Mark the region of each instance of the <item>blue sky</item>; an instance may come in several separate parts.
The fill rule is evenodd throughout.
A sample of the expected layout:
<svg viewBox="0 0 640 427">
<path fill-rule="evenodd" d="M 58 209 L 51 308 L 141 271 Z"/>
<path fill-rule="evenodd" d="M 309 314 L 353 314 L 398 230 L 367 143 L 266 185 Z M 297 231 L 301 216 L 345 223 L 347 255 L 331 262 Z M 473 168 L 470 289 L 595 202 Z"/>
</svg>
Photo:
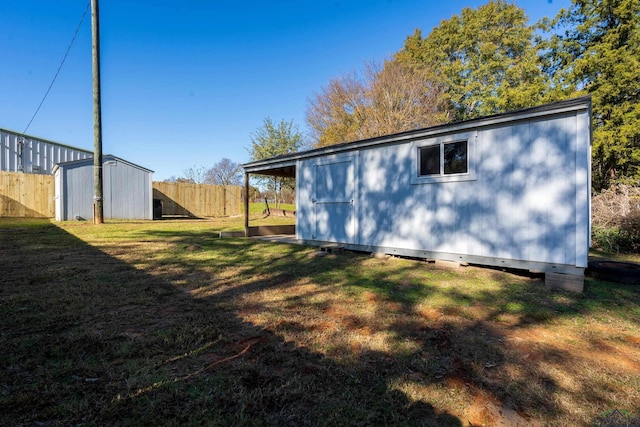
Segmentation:
<svg viewBox="0 0 640 427">
<path fill-rule="evenodd" d="M 333 78 L 361 68 L 365 61 L 381 61 L 400 49 L 406 37 L 419 27 L 425 35 L 442 20 L 459 13 L 465 7 L 478 7 L 488 1 L 372 0 L 307 1 L 303 0 L 237 1 L 193 0 L 100 0 L 103 152 L 113 154 L 155 171 L 154 181 L 182 175 L 185 169 L 195 166 L 209 167 L 225 157 L 239 163 L 247 162 L 251 134 L 262 125 L 264 118 L 293 120 L 306 135 L 305 112 L 310 98 Z M 0 8 L 0 128 L 23 132 L 48 88 L 89 1 L 87 0 L 1 0 Z M 27 133 L 84 149 L 93 150 L 93 128 L 91 54 L 91 21 L 88 13 L 58 78 Z M 561 8 L 570 6 L 570 0 L 515 0 L 533 22 L 544 16 L 553 17 Z"/>
</svg>

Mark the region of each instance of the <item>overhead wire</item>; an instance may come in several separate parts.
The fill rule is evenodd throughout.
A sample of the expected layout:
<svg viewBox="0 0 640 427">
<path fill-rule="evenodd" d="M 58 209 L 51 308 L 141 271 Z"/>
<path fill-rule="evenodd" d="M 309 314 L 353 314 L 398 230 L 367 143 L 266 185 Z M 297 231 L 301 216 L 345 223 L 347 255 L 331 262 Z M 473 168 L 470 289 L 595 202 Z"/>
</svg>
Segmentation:
<svg viewBox="0 0 640 427">
<path fill-rule="evenodd" d="M 81 27 L 90 8 L 91 0 L 89 0 L 83 14 L 72 38 L 70 42 L 59 66 L 41 101 L 27 125 L 22 133 L 26 133 L 39 111 L 45 101 L 55 82 L 62 68 L 73 45 Z"/>
</svg>

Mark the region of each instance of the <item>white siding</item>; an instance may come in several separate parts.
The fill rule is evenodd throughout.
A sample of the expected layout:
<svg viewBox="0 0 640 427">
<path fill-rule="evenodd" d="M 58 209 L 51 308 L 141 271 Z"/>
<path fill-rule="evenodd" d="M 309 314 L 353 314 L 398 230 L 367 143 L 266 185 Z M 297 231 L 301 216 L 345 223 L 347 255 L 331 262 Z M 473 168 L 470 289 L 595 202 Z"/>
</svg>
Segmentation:
<svg viewBox="0 0 640 427">
<path fill-rule="evenodd" d="M 417 147 L 436 135 L 413 140 L 360 148 L 357 152 L 357 188 L 355 196 L 356 228 L 355 244 L 364 247 L 421 251 L 457 260 L 481 260 L 488 264 L 504 265 L 507 260 L 586 268 L 590 228 L 589 184 L 590 180 L 589 164 L 590 152 L 589 110 L 583 108 L 479 127 L 474 132 L 467 129 L 459 132 L 461 137 L 468 138 L 474 175 L 467 180 L 443 182 L 415 182 Z M 324 159 L 319 156 L 298 160 L 297 183 L 298 198 L 297 237 L 304 240 L 314 240 L 317 217 L 330 222 L 330 212 L 323 216 L 313 205 L 314 167 Z"/>
</svg>

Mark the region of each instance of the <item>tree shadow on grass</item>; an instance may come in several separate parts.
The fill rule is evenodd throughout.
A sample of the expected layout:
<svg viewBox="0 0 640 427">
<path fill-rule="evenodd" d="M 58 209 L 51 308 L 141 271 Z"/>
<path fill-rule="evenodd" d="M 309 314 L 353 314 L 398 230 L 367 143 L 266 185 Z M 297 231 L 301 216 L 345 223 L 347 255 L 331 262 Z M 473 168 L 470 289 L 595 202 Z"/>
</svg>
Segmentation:
<svg viewBox="0 0 640 427">
<path fill-rule="evenodd" d="M 323 348 L 323 353 L 342 366 L 349 365 L 385 372 L 386 385 L 416 400 L 436 393 L 435 401 L 446 396 L 445 390 L 463 395 L 457 402 L 473 402 L 465 411 L 468 419 L 480 424 L 493 422 L 526 423 L 539 419 L 583 423 L 589 423 L 598 410 L 619 405 L 633 405 L 633 400 L 619 400 L 619 389 L 633 390 L 633 363 L 626 363 L 621 371 L 603 349 L 619 344 L 588 337 L 578 347 L 572 341 L 585 339 L 581 336 L 557 334 L 547 337 L 552 329 L 545 330 L 555 322 L 579 322 L 603 315 L 629 322 L 632 335 L 621 339 L 638 340 L 638 318 L 634 315 L 640 302 L 640 295 L 630 286 L 612 286 L 588 279 L 583 294 L 555 291 L 546 288 L 539 276 L 513 275 L 487 270 L 477 279 L 470 273 L 451 272 L 426 268 L 423 263 L 406 263 L 400 268 L 394 264 L 389 270 L 370 268 L 366 257 L 348 253 L 343 256 L 309 257 L 309 248 L 266 244 L 247 240 L 210 243 L 224 254 L 224 245 L 235 246 L 240 252 L 229 251 L 229 260 L 245 262 L 242 272 L 244 279 L 229 287 L 218 287 L 209 298 L 225 301 L 273 289 L 287 297 L 257 305 L 257 311 L 276 311 L 289 320 L 277 322 L 268 328 L 279 336 L 295 336 L 319 325 L 294 320 L 298 312 L 314 307 L 316 316 L 324 316 L 324 327 L 341 329 L 341 333 L 325 331 L 334 341 Z M 337 312 L 328 301 L 317 301 L 318 287 L 332 289 L 336 283 L 343 287 L 339 291 L 348 295 L 371 293 L 366 297 L 376 309 L 376 315 L 365 317 L 352 312 Z M 395 348 L 380 351 L 362 346 L 348 338 L 358 334 L 386 333 L 395 337 Z M 475 280 L 486 280 L 487 276 L 496 284 L 493 288 L 480 286 L 475 292 L 464 288 Z M 440 299 L 435 314 L 419 302 L 431 299 Z M 317 286 L 314 292 L 301 291 L 295 284 L 312 281 Z M 581 406 L 579 416 L 568 410 L 563 398 Z M 601 356 L 608 360 L 603 374 L 589 365 L 602 366 Z M 191 260 L 201 269 L 210 261 Z M 376 362 L 392 359 L 391 363 Z M 623 359 L 624 351 L 616 356 Z M 386 317 L 394 321 L 381 321 Z"/>
<path fill-rule="evenodd" d="M 540 341 L 510 339 L 509 331 L 533 333 L 529 327 L 600 310 L 620 313 L 639 300 L 624 285 L 611 290 L 589 281 L 585 294 L 549 293 L 537 283 L 515 281 L 495 272 L 496 289 L 466 293 L 455 280 L 461 274 L 429 269 L 420 263 L 381 264 L 357 254 L 317 257 L 307 247 L 265 243 L 247 239 L 219 239 L 210 231 L 140 229 L 127 245 L 102 243 L 96 248 L 52 225 L 44 223 L 37 227 L 0 228 L 1 349 L 0 422 L 9 425 L 130 424 L 201 425 L 462 425 L 461 413 L 466 423 L 527 423 L 536 419 L 590 422 L 584 414 L 577 420 L 555 401 L 560 392 L 595 408 L 614 405 L 614 386 L 603 380 L 579 380 L 569 391 L 548 366 L 559 367 L 568 375 L 579 374 L 579 361 L 568 349 Z M 437 311 L 420 302 L 440 297 Z M 593 341 L 585 351 L 601 350 L 606 343 Z M 456 407 L 456 415 L 441 409 Z"/>
<path fill-rule="evenodd" d="M 177 265 L 164 258 L 155 259 L 153 251 L 138 254 L 147 265 L 145 271 L 108 254 L 110 247 L 95 248 L 55 226 L 45 223 L 39 227 L 0 229 L 0 255 L 2 304 L 0 308 L 0 346 L 3 350 L 0 386 L 0 423 L 4 425 L 75 425 L 79 424 L 130 425 L 462 425 L 457 417 L 435 409 L 431 402 L 411 400 L 404 392 L 388 387 L 398 368 L 390 355 L 369 353 L 370 363 L 346 364 L 284 339 L 276 333 L 241 319 L 236 312 L 235 299 L 241 294 L 279 285 L 296 276 L 295 258 L 259 263 L 242 271 L 243 286 L 237 287 L 221 273 L 225 263 L 239 262 L 256 248 L 244 241 L 215 241 L 216 250 L 231 257 L 224 261 L 199 261 L 196 251 L 211 251 L 211 243 L 200 241 L 200 249 L 192 250 L 194 236 L 179 234 L 173 237 Z M 201 297 L 197 291 L 205 283 L 220 290 Z M 179 265 L 191 256 L 193 262 L 180 270 Z"/>
</svg>

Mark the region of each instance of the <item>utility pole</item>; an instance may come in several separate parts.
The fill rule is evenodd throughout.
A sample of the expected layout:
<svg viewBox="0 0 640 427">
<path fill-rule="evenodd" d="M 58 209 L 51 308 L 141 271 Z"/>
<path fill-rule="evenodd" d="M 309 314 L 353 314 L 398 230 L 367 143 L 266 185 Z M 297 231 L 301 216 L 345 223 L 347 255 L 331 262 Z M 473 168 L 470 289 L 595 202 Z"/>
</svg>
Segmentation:
<svg viewBox="0 0 640 427">
<path fill-rule="evenodd" d="M 93 88 L 94 131 L 94 214 L 94 224 L 101 224 L 104 222 L 103 215 L 103 181 L 102 158 L 102 136 L 101 113 L 100 70 L 100 51 L 99 28 L 99 9 L 98 0 L 91 0 L 92 34 L 92 54 Z"/>
</svg>

